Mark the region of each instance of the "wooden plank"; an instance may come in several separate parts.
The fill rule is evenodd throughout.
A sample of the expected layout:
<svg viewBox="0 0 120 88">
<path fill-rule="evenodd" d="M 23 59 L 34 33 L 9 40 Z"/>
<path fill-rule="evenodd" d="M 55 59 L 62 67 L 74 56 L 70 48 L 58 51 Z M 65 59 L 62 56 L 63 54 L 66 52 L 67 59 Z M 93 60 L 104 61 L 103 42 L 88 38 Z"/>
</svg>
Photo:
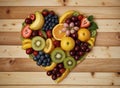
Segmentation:
<svg viewBox="0 0 120 88">
<path fill-rule="evenodd" d="M 73 6 L 69 7 L 62 7 L 61 5 L 61 7 L 45 6 L 40 6 L 42 7 L 38 6 L 35 7 L 29 6 L 22 7 L 18 6 L 16 7 L 12 6 L 8 7 L 10 6 L 1 6 L 0 9 L 0 18 L 5 19 L 3 18 L 8 19 L 6 18 L 11 19 L 13 19 L 18 18 L 16 19 L 24 18 L 29 14 L 34 12 L 38 10 L 39 11 L 40 11 L 46 8 L 52 10 L 53 10 L 59 15 L 61 15 L 65 12 L 69 10 L 72 10 L 74 8 L 74 10 L 76 10 L 84 14 L 89 15 L 93 14 L 96 18 L 120 18 L 120 10 L 119 12 L 120 7 L 78 7 L 80 6 L 76 7 L 72 7 Z"/>
<path fill-rule="evenodd" d="M 93 1 L 89 0 L 85 1 L 81 0 L 66 0 L 65 5 L 68 6 L 120 6 L 120 1 L 118 0 L 91 0 Z"/>
<path fill-rule="evenodd" d="M 95 20 L 97 23 L 99 27 L 100 28 L 96 31 L 101 32 L 120 32 L 120 20 L 118 19 L 95 19 Z M 22 21 L 23 23 L 24 19 L 1 19 L 0 22 L 0 32 L 20 32 L 22 25 Z"/>
<path fill-rule="evenodd" d="M 66 86 L 62 85 L 63 86 L 59 85 L 53 85 L 55 86 L 49 85 L 49 88 L 69 88 L 67 87 L 72 88 L 120 88 L 120 86 L 77 86 L 75 85 L 76 86 L 72 85 L 74 86 L 69 85 L 71 86 L 67 85 L 68 86 L 64 85 Z M 0 88 L 48 88 L 48 86 L 0 86 Z"/>
<path fill-rule="evenodd" d="M 110 59 L 115 58 L 113 59 L 117 58 L 115 59 L 120 58 L 120 53 L 119 55 L 120 50 L 120 46 L 111 47 L 113 46 L 109 47 L 111 46 L 107 47 L 101 47 L 97 46 L 99 47 L 95 46 L 91 52 L 90 52 L 86 58 L 92 58 L 96 59 L 94 58 L 98 59 L 98 58 L 102 59 L 107 58 L 112 58 Z M 16 45 L 12 46 L 13 45 L 9 46 L 11 45 L 0 45 L 0 58 L 28 58 L 28 56 L 25 52 L 25 50 L 23 50 L 22 51 L 21 46 Z"/>
<path fill-rule="evenodd" d="M 34 0 L 0 0 L 0 6 L 62 6 L 63 2 L 62 0 L 50 0 L 52 1 L 46 0 L 38 0 L 32 1 Z"/>
<path fill-rule="evenodd" d="M 78 66 L 74 68 L 72 72 L 120 72 L 120 59 L 113 59 L 115 58 L 111 59 L 108 58 L 104 59 L 95 59 L 89 58 L 91 59 L 86 59 L 81 63 L 77 65 Z M 36 65 L 36 62 L 31 59 L 21 58 L 0 58 L 0 72 L 43 72 L 45 71 L 43 67 L 39 66 Z M 22 66 L 21 64 L 22 62 Z"/>
<path fill-rule="evenodd" d="M 94 73 L 94 75 L 90 73 L 80 73 L 72 72 L 66 77 L 68 78 L 64 79 L 61 83 L 58 84 L 61 85 L 76 85 L 78 86 L 83 85 L 87 86 L 88 85 L 92 86 L 95 85 L 107 86 L 116 85 L 116 86 L 120 85 L 120 77 L 114 73 L 110 72 L 112 73 Z M 48 77 L 45 72 L 0 72 L 0 85 L 16 85 L 16 84 L 24 86 L 22 85 L 47 85 L 47 86 L 51 85 L 53 86 L 57 84 L 53 81 L 52 81 L 51 77 Z M 116 84 L 116 80 L 118 81 Z"/>
<path fill-rule="evenodd" d="M 119 46 L 120 44 L 120 32 L 98 32 L 98 33 L 95 44 L 97 46 Z M 0 45 L 21 45 L 21 41 L 20 36 L 21 35 L 20 32 L 0 32 Z"/>
</svg>

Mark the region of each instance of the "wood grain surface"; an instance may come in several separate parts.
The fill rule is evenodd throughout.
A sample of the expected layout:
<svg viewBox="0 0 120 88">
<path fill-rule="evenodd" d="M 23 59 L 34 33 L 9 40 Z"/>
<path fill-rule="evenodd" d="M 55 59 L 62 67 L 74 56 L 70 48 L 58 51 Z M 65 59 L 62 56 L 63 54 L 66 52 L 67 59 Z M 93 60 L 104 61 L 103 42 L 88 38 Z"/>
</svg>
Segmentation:
<svg viewBox="0 0 120 88">
<path fill-rule="evenodd" d="M 0 88 L 66 88 L 70 87 L 71 88 L 120 88 L 120 0 L 66 0 L 0 0 Z M 34 12 L 37 10 L 41 11 L 44 9 L 54 10 L 59 16 L 62 15 L 65 11 L 73 9 L 76 10 L 85 15 L 94 15 L 96 23 L 97 23 L 99 27 L 97 36 L 95 46 L 92 51 L 91 51 L 83 62 L 82 62 L 74 69 L 72 71 L 67 77 L 67 78 L 57 85 L 51 78 L 47 76 L 45 71 L 43 67 L 41 67 L 37 66 L 35 62 L 26 55 L 24 50 L 21 49 L 21 46 L 20 33 L 22 25 L 21 25 L 24 20 L 29 14 Z"/>
</svg>

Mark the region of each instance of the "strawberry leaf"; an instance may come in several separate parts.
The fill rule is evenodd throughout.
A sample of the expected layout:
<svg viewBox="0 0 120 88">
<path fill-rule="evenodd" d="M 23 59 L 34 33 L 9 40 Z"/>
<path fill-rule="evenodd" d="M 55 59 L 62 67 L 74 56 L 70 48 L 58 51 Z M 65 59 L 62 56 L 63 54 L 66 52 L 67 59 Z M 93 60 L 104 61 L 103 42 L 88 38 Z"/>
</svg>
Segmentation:
<svg viewBox="0 0 120 88">
<path fill-rule="evenodd" d="M 93 19 L 93 15 L 90 15 L 87 19 L 91 22 L 92 22 L 94 18 Z"/>
<path fill-rule="evenodd" d="M 89 28 L 88 28 L 90 31 L 98 29 L 98 27 L 96 23 L 95 22 L 91 22 L 91 24 Z"/>
</svg>

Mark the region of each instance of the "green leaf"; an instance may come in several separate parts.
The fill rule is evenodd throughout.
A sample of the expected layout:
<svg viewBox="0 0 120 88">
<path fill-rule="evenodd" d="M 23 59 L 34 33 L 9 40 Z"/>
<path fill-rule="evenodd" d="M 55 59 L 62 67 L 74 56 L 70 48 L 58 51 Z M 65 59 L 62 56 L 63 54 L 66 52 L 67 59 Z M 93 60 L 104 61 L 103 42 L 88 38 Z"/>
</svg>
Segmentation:
<svg viewBox="0 0 120 88">
<path fill-rule="evenodd" d="M 89 21 L 92 22 L 94 18 L 93 19 L 93 15 L 90 15 L 88 18 Z"/>
<path fill-rule="evenodd" d="M 95 22 L 91 22 L 91 26 L 88 28 L 90 31 L 98 29 L 98 27 L 96 23 Z"/>
</svg>

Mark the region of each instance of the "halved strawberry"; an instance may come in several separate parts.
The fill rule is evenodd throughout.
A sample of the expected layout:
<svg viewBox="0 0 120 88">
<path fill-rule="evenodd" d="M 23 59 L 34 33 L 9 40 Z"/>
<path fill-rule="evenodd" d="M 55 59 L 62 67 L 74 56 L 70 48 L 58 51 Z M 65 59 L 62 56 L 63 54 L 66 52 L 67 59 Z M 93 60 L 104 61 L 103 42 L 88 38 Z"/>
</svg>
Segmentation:
<svg viewBox="0 0 120 88">
<path fill-rule="evenodd" d="M 35 14 L 30 14 L 30 18 L 33 22 L 35 19 Z"/>
<path fill-rule="evenodd" d="M 90 26 L 90 22 L 87 18 L 83 18 L 81 21 L 81 23 L 80 27 L 85 28 L 85 27 L 89 27 Z"/>
<path fill-rule="evenodd" d="M 30 38 L 30 37 L 32 33 L 32 31 L 29 27 L 29 25 L 27 25 L 22 29 L 21 34 L 24 38 Z"/>
</svg>

